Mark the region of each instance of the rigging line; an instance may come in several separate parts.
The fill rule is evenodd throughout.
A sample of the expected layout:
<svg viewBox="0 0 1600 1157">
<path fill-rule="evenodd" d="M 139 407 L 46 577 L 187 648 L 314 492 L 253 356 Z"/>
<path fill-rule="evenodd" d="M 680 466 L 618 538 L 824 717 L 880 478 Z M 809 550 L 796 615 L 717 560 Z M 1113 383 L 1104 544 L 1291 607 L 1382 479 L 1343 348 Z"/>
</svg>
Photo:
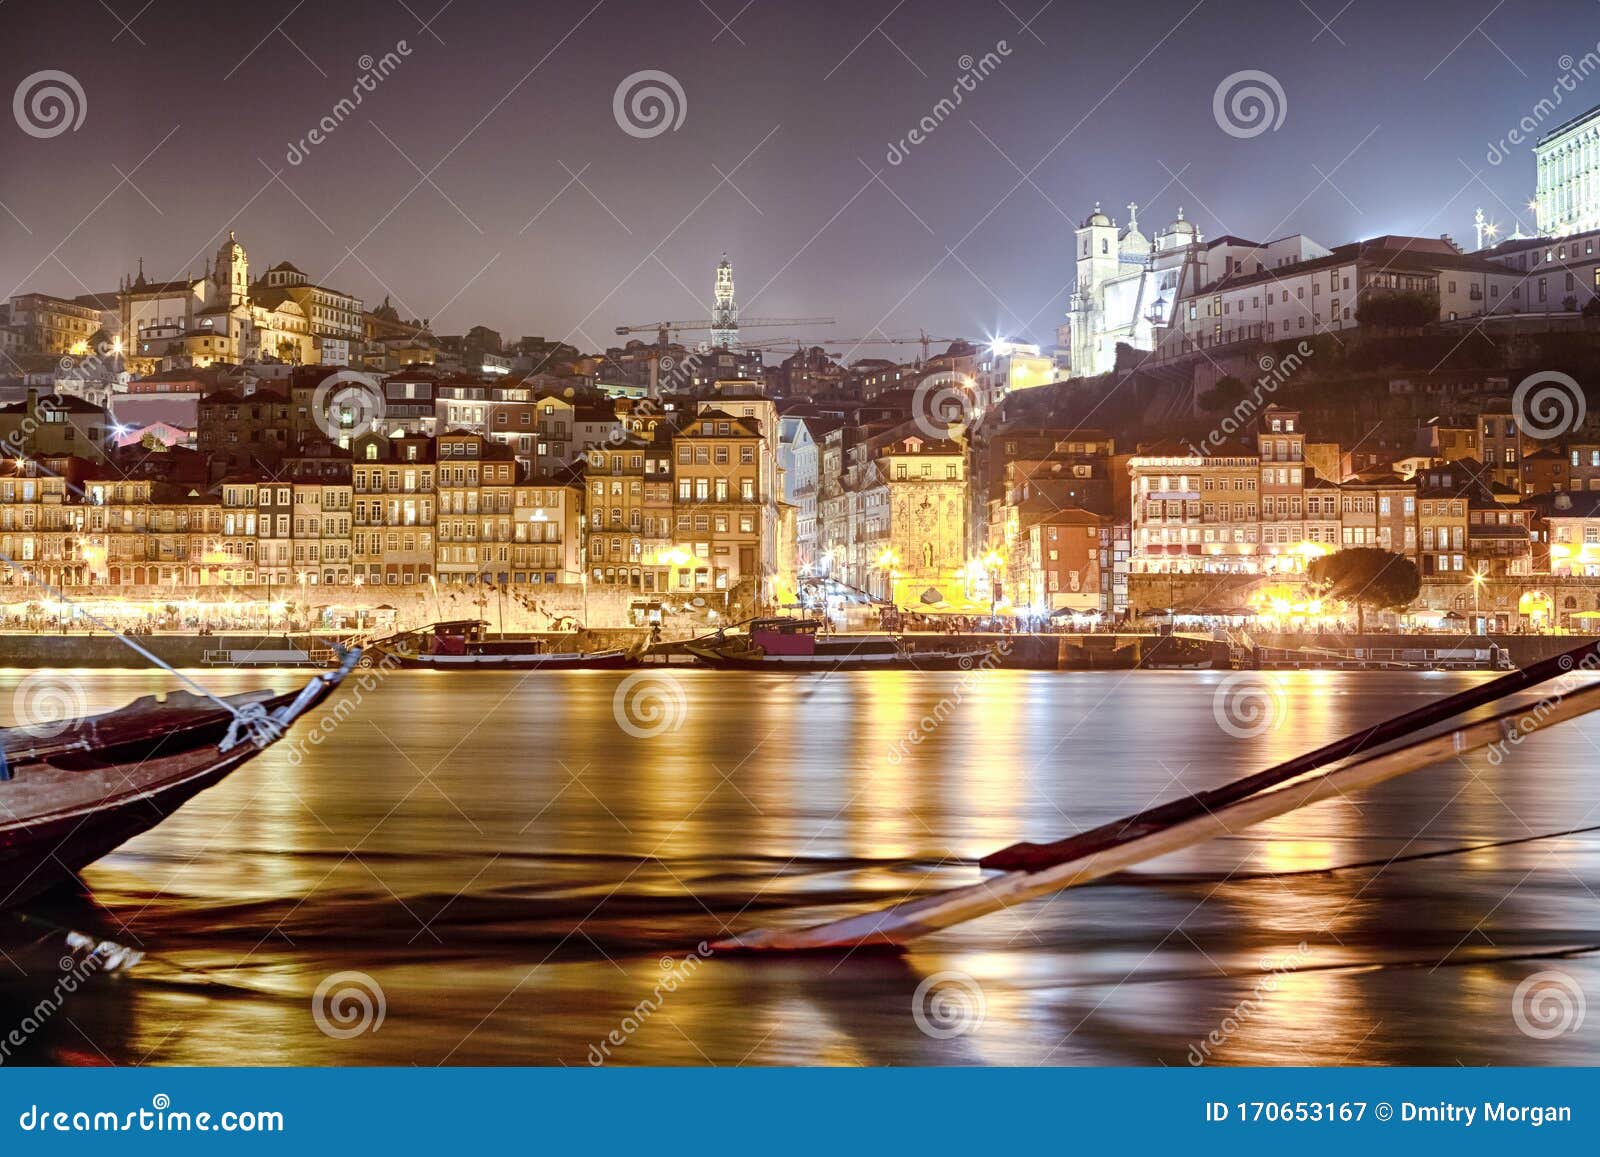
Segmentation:
<svg viewBox="0 0 1600 1157">
<path fill-rule="evenodd" d="M 0 562 L 12 568 L 33 584 L 62 602 L 72 606 L 86 620 L 103 629 L 155 665 L 167 671 L 197 694 L 213 702 L 230 713 L 236 719 L 242 718 L 241 709 L 219 697 L 194 679 L 184 674 L 159 657 L 107 623 L 82 608 L 60 590 L 45 582 L 4 553 L 0 553 Z"/>
<path fill-rule="evenodd" d="M 1089 883 L 1113 886 L 1202 883 L 1207 882 L 1243 882 L 1330 874 L 1459 855 L 1600 831 L 1600 824 L 1576 828 L 1447 848 L 1321 867 L 1272 872 L 1233 873 L 1223 876 L 1212 873 L 1150 873 L 1130 871 L 1114 874 Z"/>
</svg>

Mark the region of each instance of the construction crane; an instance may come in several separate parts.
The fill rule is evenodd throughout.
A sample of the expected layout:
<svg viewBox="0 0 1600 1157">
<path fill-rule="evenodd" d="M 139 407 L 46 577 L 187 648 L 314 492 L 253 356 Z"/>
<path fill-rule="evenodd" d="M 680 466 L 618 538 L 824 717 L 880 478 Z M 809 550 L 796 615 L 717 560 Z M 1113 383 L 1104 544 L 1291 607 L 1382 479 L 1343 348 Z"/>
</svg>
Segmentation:
<svg viewBox="0 0 1600 1157">
<path fill-rule="evenodd" d="M 615 333 L 620 336 L 656 331 L 658 348 L 664 351 L 669 345 L 669 336 L 674 339 L 680 331 L 705 331 L 723 327 L 709 319 L 661 322 L 639 325 L 616 327 Z M 808 318 L 772 318 L 738 319 L 737 329 L 771 327 L 784 327 L 834 324 L 836 319 L 829 317 L 812 317 Z"/>
<path fill-rule="evenodd" d="M 928 362 L 931 344 L 963 342 L 969 339 L 932 336 L 921 330 L 919 337 L 892 337 L 832 338 L 825 344 L 848 348 L 866 345 L 919 345 L 922 349 L 919 365 Z M 791 349 L 800 350 L 814 345 L 819 347 L 825 343 L 802 341 L 798 339 L 764 339 L 754 343 L 748 343 L 744 348 L 766 350 Z M 838 358 L 839 354 L 829 353 L 829 357 Z"/>
</svg>

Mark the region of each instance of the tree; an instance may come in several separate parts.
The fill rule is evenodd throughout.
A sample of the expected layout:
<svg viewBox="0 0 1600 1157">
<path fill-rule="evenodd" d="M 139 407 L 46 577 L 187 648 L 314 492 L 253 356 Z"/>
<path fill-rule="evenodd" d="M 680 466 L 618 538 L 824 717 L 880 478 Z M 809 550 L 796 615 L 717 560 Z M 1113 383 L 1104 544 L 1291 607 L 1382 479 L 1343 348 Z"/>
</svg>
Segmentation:
<svg viewBox="0 0 1600 1157">
<path fill-rule="evenodd" d="M 1357 303 L 1356 318 L 1360 324 L 1386 329 L 1417 329 L 1437 321 L 1439 316 L 1439 301 L 1437 296 L 1419 291 L 1375 291 L 1364 294 Z"/>
<path fill-rule="evenodd" d="M 1587 320 L 1593 320 L 1600 319 L 1600 295 L 1590 297 L 1584 305 L 1582 309 L 1582 316 Z"/>
<path fill-rule="evenodd" d="M 1358 631 L 1364 633 L 1364 610 L 1401 609 L 1413 602 L 1421 591 L 1420 575 L 1415 564 L 1403 556 L 1377 548 L 1355 547 L 1314 559 L 1308 569 L 1309 580 L 1327 596 L 1356 606 L 1358 617 Z"/>
</svg>

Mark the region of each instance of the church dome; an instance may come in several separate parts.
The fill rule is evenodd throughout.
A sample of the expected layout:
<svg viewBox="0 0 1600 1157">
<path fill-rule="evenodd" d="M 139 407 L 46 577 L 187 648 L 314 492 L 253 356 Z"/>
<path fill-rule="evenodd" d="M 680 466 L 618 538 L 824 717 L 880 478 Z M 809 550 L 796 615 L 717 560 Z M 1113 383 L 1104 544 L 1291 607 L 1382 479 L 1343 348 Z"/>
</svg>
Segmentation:
<svg viewBox="0 0 1600 1157">
<path fill-rule="evenodd" d="M 1096 201 L 1094 211 L 1085 221 L 1083 227 L 1109 227 L 1113 225 L 1112 220 L 1105 214 L 1101 210 L 1100 202 Z"/>
<path fill-rule="evenodd" d="M 1180 206 L 1177 214 L 1177 218 L 1168 228 L 1168 233 L 1179 234 L 1177 233 L 1192 235 L 1196 232 L 1195 227 L 1192 223 L 1185 220 L 1183 214 L 1183 210 Z"/>
</svg>

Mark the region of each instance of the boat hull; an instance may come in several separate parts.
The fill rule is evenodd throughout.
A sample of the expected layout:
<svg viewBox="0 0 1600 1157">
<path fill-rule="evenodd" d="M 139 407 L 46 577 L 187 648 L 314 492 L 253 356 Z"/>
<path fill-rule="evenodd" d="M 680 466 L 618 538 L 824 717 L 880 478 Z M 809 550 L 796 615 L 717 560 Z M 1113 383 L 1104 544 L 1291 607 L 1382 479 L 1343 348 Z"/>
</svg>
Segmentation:
<svg viewBox="0 0 1600 1157">
<path fill-rule="evenodd" d="M 390 652 L 386 660 L 379 660 L 385 665 L 408 669 L 451 671 L 471 670 L 476 671 L 530 671 L 534 670 L 555 671 L 624 669 L 634 664 L 626 653 L 618 651 L 589 654 L 517 654 L 406 655 Z"/>
<path fill-rule="evenodd" d="M 183 693 L 159 699 L 150 696 L 117 711 L 74 721 L 48 737 L 19 728 L 0 733 L 6 757 L 5 774 L 0 776 L 0 908 L 14 907 L 63 882 L 126 841 L 155 827 L 198 793 L 215 784 L 276 741 L 300 717 L 326 699 L 349 672 L 359 656 L 352 651 L 337 672 L 318 676 L 298 692 L 234 695 L 225 703 Z M 236 711 L 258 713 L 251 728 L 235 720 Z"/>
<path fill-rule="evenodd" d="M 979 651 L 962 653 L 942 652 L 902 655 L 774 655 L 727 653 L 708 648 L 689 645 L 685 649 L 704 665 L 718 669 L 755 670 L 797 674 L 879 670 L 930 671 L 969 670 L 979 665 L 988 653 Z"/>
</svg>

